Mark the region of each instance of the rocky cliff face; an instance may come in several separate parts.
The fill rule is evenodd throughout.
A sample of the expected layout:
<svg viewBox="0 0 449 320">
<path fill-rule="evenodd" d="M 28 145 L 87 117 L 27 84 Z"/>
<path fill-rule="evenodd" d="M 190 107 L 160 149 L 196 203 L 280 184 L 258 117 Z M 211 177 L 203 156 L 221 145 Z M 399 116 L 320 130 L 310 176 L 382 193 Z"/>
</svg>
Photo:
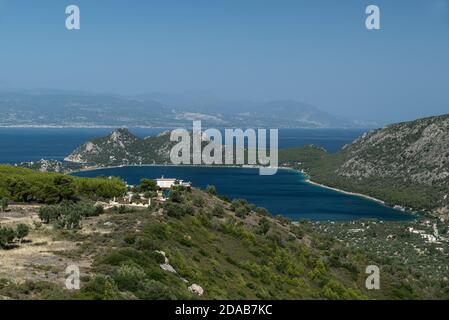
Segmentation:
<svg viewBox="0 0 449 320">
<path fill-rule="evenodd" d="M 78 163 L 91 164 L 102 166 L 126 165 L 139 164 L 164 163 L 168 161 L 172 143 L 169 138 L 169 133 L 165 133 L 155 137 L 149 137 L 142 139 L 134 135 L 127 129 L 122 128 L 113 131 L 110 135 L 90 141 L 82 145 L 73 151 L 70 155 L 65 158 L 66 161 Z"/>
<path fill-rule="evenodd" d="M 312 170 L 317 179 L 324 183 L 348 190 L 368 194 L 384 200 L 391 205 L 399 205 L 413 208 L 417 210 L 428 210 L 449 217 L 449 114 L 391 125 L 365 134 L 337 154 L 324 156 Z"/>
<path fill-rule="evenodd" d="M 428 118 L 393 125 L 365 134 L 343 150 L 345 161 L 337 171 L 339 175 L 358 179 L 377 178 L 393 178 L 414 183 L 429 185 L 445 183 L 449 182 L 449 115 Z"/>
</svg>

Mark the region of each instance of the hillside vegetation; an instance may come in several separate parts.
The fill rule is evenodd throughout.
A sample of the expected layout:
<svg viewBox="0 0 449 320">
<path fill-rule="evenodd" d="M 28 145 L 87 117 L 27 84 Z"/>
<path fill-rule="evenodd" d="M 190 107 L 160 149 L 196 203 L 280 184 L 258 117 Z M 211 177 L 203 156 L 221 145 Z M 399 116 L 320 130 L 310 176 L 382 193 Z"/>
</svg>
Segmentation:
<svg viewBox="0 0 449 320">
<path fill-rule="evenodd" d="M 108 196 L 122 192 L 122 181 L 114 179 L 82 179 L 55 174 L 41 173 L 26 169 L 4 166 L 0 170 L 1 191 L 16 200 L 20 199 L 10 184 L 25 184 L 24 191 L 31 199 L 53 204 L 37 205 L 15 204 L 0 214 L 0 221 L 2 245 L 0 249 L 0 297 L 19 299 L 297 299 L 360 299 L 445 298 L 449 292 L 447 280 L 440 280 L 447 272 L 447 259 L 444 252 L 447 248 L 445 225 L 439 225 L 441 242 L 430 243 L 410 234 L 405 227 L 423 228 L 422 222 L 409 222 L 405 225 L 378 225 L 361 222 L 351 227 L 364 233 L 362 238 L 343 223 L 293 222 L 280 217 L 273 217 L 266 209 L 257 207 L 242 199 L 229 200 L 216 195 L 213 186 L 203 190 L 178 187 L 172 190 L 166 202 L 155 201 L 147 208 L 132 208 L 124 205 L 112 207 L 107 204 Z M 65 268 L 69 265 L 78 265 L 81 272 L 81 290 L 65 290 Z M 370 265 L 378 265 L 381 269 L 382 287 L 378 290 L 366 290 L 366 267 Z M 110 193 L 103 202 L 94 202 L 87 199 L 99 199 L 102 188 Z M 53 190 L 50 197 L 41 197 L 40 189 Z M 150 180 L 145 179 L 134 191 L 145 189 Z M 438 273 L 428 273 L 433 268 L 438 268 Z M 396 236 L 390 239 L 390 232 Z M 414 255 L 420 258 L 410 259 Z"/>
<path fill-rule="evenodd" d="M 58 203 L 64 200 L 78 200 L 82 197 L 92 199 L 110 198 L 123 194 L 126 190 L 126 186 L 122 180 L 118 178 L 96 178 L 92 179 L 75 177 L 54 173 L 43 173 L 23 168 L 4 165 L 0 165 L 0 199 L 4 198 L 18 202 L 33 202 L 50 204 L 54 203 Z"/>
</svg>

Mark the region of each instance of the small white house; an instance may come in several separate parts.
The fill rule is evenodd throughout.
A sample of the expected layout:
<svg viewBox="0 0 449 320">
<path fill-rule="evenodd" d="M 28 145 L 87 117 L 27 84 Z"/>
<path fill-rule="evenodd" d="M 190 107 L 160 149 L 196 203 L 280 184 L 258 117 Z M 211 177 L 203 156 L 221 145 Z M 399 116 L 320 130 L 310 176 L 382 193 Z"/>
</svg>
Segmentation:
<svg viewBox="0 0 449 320">
<path fill-rule="evenodd" d="M 160 189 L 170 189 L 174 186 L 178 186 L 189 187 L 189 189 L 192 185 L 191 182 L 185 182 L 182 180 L 174 178 L 167 178 L 161 177 L 163 178 L 156 179 L 157 185 Z"/>
<path fill-rule="evenodd" d="M 156 179 L 157 185 L 159 188 L 164 189 L 169 189 L 177 183 L 177 179 L 171 178 L 167 178 L 161 177 L 163 178 Z"/>
</svg>

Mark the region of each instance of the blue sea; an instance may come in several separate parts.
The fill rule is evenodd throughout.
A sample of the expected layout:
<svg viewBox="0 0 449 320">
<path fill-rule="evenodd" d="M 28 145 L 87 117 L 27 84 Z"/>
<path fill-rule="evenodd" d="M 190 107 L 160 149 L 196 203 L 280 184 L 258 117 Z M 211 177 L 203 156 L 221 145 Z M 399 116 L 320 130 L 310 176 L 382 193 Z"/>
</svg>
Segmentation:
<svg viewBox="0 0 449 320">
<path fill-rule="evenodd" d="M 109 134 L 114 129 L 105 128 L 0 128 L 0 163 L 14 163 L 32 161 L 43 159 L 51 159 L 62 160 L 78 146 L 92 139 Z M 279 148 L 285 148 L 302 146 L 306 144 L 314 144 L 324 148 L 330 152 L 336 152 L 344 145 L 349 143 L 362 134 L 366 130 L 360 129 L 328 129 L 324 130 L 310 129 L 280 129 L 279 134 Z M 131 128 L 130 131 L 140 137 L 153 136 L 158 134 L 168 129 L 156 128 Z"/>
<path fill-rule="evenodd" d="M 120 176 L 130 184 L 136 184 L 143 178 L 173 177 L 192 182 L 194 186 L 204 188 L 208 185 L 215 185 L 219 193 L 230 198 L 244 198 L 251 202 L 268 209 L 274 214 L 279 214 L 295 220 L 303 219 L 322 220 L 349 220 L 365 218 L 375 218 L 383 220 L 404 220 L 413 219 L 412 215 L 405 214 L 364 198 L 345 194 L 307 183 L 303 174 L 290 170 L 279 170 L 275 176 L 260 176 L 257 169 L 242 168 L 178 167 L 144 166 L 142 167 L 128 167 L 105 169 L 76 173 L 80 176 L 92 177 L 101 175 L 106 176 Z M 110 133 L 112 129 L 76 129 L 0 128 L 0 163 L 13 163 L 43 159 L 56 159 L 61 160 L 79 145 L 96 137 Z M 337 129 L 319 130 L 297 129 L 281 129 L 279 133 L 279 144 L 281 148 L 301 146 L 311 144 L 323 147 L 330 152 L 335 152 L 358 137 L 365 130 L 341 130 Z M 137 135 L 143 137 L 160 133 L 163 129 L 130 129 Z"/>
</svg>

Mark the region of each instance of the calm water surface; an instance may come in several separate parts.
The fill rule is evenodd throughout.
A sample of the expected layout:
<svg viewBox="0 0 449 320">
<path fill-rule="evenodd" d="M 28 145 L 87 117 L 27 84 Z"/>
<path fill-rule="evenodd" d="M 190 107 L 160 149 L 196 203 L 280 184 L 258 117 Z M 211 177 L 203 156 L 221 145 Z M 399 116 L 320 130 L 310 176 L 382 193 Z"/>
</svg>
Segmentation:
<svg viewBox="0 0 449 320">
<path fill-rule="evenodd" d="M 411 217 L 367 199 L 347 195 L 306 183 L 303 175 L 293 171 L 281 170 L 274 176 L 258 176 L 258 169 L 220 168 L 169 167 L 126 167 L 79 173 L 78 175 L 86 176 L 109 175 L 119 176 L 131 184 L 136 184 L 142 178 L 172 177 L 192 181 L 195 186 L 204 188 L 208 185 L 215 185 L 218 192 L 231 198 L 244 198 L 260 206 L 265 207 L 275 214 L 280 214 L 294 219 L 307 218 L 318 220 L 347 220 L 365 218 L 376 218 L 387 220 L 410 219 Z M 61 160 L 82 143 L 97 137 L 109 134 L 113 129 L 104 128 L 84 129 L 0 128 L 0 163 L 14 163 L 44 159 L 54 159 Z M 279 144 L 281 148 L 302 146 L 306 144 L 313 144 L 325 148 L 330 152 L 335 152 L 358 137 L 364 130 L 327 129 L 323 130 L 297 129 L 280 129 L 279 134 Z M 165 130 L 156 128 L 147 129 L 135 128 L 130 131 L 141 137 L 155 135 Z"/>
<path fill-rule="evenodd" d="M 367 218 L 377 218 L 383 220 L 404 220 L 413 219 L 412 215 L 405 214 L 364 198 L 345 194 L 310 184 L 305 181 L 305 176 L 293 170 L 279 170 L 277 174 L 272 176 L 260 176 L 258 169 L 240 168 L 184 167 L 165 166 L 143 166 L 141 167 L 126 167 L 102 169 L 77 173 L 77 176 L 91 177 L 102 176 L 117 176 L 121 177 L 130 184 L 136 184 L 143 178 L 158 178 L 162 176 L 181 179 L 192 182 L 194 186 L 204 188 L 208 185 L 214 185 L 219 193 L 232 199 L 237 198 L 244 198 L 255 204 L 266 208 L 274 214 L 280 214 L 295 220 L 303 218 L 317 220 L 349 220 Z"/>
</svg>

